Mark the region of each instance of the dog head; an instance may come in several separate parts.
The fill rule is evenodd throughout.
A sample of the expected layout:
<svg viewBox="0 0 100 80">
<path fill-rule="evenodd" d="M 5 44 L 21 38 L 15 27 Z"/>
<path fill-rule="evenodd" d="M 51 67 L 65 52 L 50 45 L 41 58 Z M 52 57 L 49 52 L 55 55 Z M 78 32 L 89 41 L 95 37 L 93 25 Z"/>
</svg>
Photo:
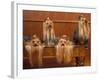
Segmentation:
<svg viewBox="0 0 100 80">
<path fill-rule="evenodd" d="M 72 45 L 72 43 L 67 35 L 63 35 L 58 42 L 58 45 L 61 46 Z"/>
<path fill-rule="evenodd" d="M 82 23 L 86 23 L 87 22 L 86 18 L 82 15 L 81 16 L 80 14 L 79 19 Z"/>
<path fill-rule="evenodd" d="M 35 35 L 33 35 L 33 37 L 31 41 L 33 47 L 34 45 L 35 47 L 41 45 L 41 42 L 39 38 Z"/>
<path fill-rule="evenodd" d="M 67 41 L 66 40 L 66 39 L 61 38 L 58 43 L 58 45 L 63 46 L 65 46 Z"/>
<path fill-rule="evenodd" d="M 47 29 L 51 29 L 53 25 L 53 23 L 50 19 L 49 17 L 48 17 L 45 22 L 45 23 L 47 27 Z"/>
</svg>

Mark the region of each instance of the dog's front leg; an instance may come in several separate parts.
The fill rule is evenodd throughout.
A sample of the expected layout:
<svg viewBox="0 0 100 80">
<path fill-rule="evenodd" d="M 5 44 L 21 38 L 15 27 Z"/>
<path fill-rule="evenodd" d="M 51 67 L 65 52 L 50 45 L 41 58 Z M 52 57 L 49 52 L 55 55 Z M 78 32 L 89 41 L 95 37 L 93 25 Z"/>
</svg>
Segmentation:
<svg viewBox="0 0 100 80">
<path fill-rule="evenodd" d="M 51 32 L 51 39 L 54 40 L 55 38 L 55 33 L 52 27 Z"/>
<path fill-rule="evenodd" d="M 47 45 L 50 45 L 50 33 L 48 29 L 46 34 L 47 36 Z"/>
<path fill-rule="evenodd" d="M 64 55 L 64 64 L 69 64 L 71 62 L 73 53 L 73 46 L 69 45 L 68 44 L 65 48 Z"/>
<path fill-rule="evenodd" d="M 38 59 L 38 63 L 39 67 L 42 67 L 43 65 L 42 57 L 43 55 L 43 46 L 39 46 L 38 50 L 39 48 L 38 52 L 39 51 Z"/>
<path fill-rule="evenodd" d="M 31 67 L 33 67 L 32 54 L 32 50 L 33 52 L 32 47 L 31 45 L 26 45 L 25 47 L 28 53 L 29 61 Z"/>
<path fill-rule="evenodd" d="M 56 46 L 56 55 L 57 63 L 60 64 L 62 63 L 63 59 L 63 54 L 61 50 L 61 47 L 60 46 Z"/>
</svg>

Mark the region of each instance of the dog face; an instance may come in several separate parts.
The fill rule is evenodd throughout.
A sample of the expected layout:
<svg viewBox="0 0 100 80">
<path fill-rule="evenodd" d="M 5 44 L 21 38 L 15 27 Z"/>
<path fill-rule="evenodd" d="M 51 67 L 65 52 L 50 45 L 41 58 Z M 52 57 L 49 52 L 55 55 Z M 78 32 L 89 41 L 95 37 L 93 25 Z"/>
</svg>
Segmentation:
<svg viewBox="0 0 100 80">
<path fill-rule="evenodd" d="M 67 41 L 64 39 L 60 39 L 58 43 L 58 45 L 63 46 L 65 46 Z"/>
<path fill-rule="evenodd" d="M 41 45 L 41 41 L 37 38 L 33 39 L 32 40 L 31 42 L 33 47 L 34 45 L 35 47 Z"/>
<path fill-rule="evenodd" d="M 52 28 L 52 25 L 51 21 L 46 21 L 46 24 L 49 30 L 50 29 Z"/>
<path fill-rule="evenodd" d="M 48 17 L 45 22 L 47 27 L 47 29 L 51 29 L 53 24 L 53 22 L 48 18 L 50 17 Z"/>
<path fill-rule="evenodd" d="M 80 19 L 81 23 L 85 24 L 87 22 L 86 18 L 83 17 L 85 16 L 81 16 Z"/>
</svg>

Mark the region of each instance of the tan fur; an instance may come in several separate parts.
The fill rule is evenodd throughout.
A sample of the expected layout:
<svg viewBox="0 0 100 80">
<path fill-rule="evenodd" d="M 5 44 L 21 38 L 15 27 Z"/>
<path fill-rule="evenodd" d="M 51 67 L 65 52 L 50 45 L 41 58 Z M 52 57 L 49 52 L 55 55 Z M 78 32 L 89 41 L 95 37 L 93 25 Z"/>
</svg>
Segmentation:
<svg viewBox="0 0 100 80">
<path fill-rule="evenodd" d="M 44 23 L 43 21 L 43 40 L 45 41 L 46 40 L 55 39 L 54 24 L 53 23 L 49 18 L 49 16 Z M 50 27 L 50 28 L 49 29 L 49 27 Z"/>
<path fill-rule="evenodd" d="M 41 41 L 39 40 L 40 39 L 36 37 L 34 38 L 30 41 L 26 43 L 25 48 L 29 54 L 29 62 L 32 68 L 34 65 L 34 64 L 32 60 L 33 60 L 32 57 L 33 59 L 32 54 L 36 51 L 37 51 L 39 55 L 38 56 L 38 64 L 40 68 L 42 65 L 42 60 L 43 46 L 41 45 Z M 36 45 L 36 46 L 35 47 L 35 45 Z"/>
<path fill-rule="evenodd" d="M 81 17 L 81 20 L 80 18 L 78 25 L 79 23 L 79 36 L 82 37 L 83 41 L 86 37 L 87 40 L 89 38 L 90 32 L 89 24 L 86 19 L 87 18 Z"/>
<path fill-rule="evenodd" d="M 73 54 L 73 46 L 71 41 L 61 38 L 59 41 L 57 46 L 56 47 L 56 55 L 57 61 L 60 65 L 63 61 L 64 64 L 67 64 L 71 62 Z M 62 45 L 63 45 L 63 46 L 62 47 Z"/>
</svg>

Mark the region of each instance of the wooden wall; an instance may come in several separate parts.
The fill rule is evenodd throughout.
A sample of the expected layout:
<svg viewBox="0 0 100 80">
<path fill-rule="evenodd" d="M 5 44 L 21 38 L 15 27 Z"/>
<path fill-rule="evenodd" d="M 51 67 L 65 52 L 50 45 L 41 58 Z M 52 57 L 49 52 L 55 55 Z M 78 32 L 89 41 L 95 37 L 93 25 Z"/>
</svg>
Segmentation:
<svg viewBox="0 0 100 80">
<path fill-rule="evenodd" d="M 35 34 L 41 38 L 42 40 L 43 32 L 43 20 L 44 22 L 46 18 L 49 17 L 50 17 L 50 18 L 54 23 L 54 27 L 55 35 L 58 37 L 62 36 L 64 34 L 68 35 L 71 39 L 73 35 L 73 33 L 78 24 L 78 19 L 81 14 L 83 14 L 87 19 L 87 20 L 91 22 L 91 14 L 89 13 L 79 13 L 63 12 L 57 12 L 43 11 L 39 11 L 27 10 L 23 10 L 23 35 L 28 36 L 33 36 L 31 35 Z"/>
</svg>

